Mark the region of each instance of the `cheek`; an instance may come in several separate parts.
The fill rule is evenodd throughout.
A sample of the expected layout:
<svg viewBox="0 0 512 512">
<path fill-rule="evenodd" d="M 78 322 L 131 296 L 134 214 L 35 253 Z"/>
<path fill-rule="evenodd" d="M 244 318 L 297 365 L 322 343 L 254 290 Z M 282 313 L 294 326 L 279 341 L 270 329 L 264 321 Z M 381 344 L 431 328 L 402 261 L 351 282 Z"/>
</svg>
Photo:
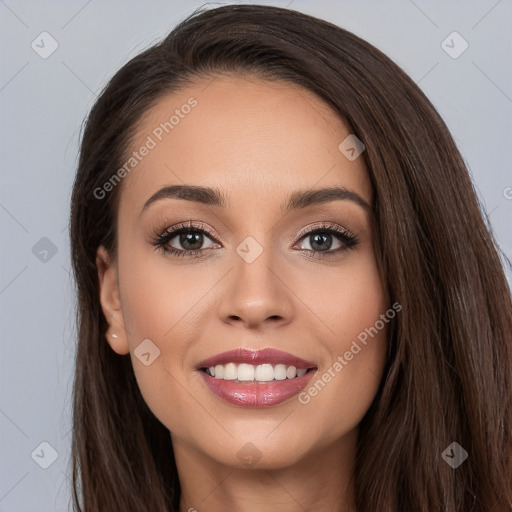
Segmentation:
<svg viewBox="0 0 512 512">
<path fill-rule="evenodd" d="M 321 321 L 329 327 L 327 334 L 322 334 L 319 341 L 327 348 L 328 356 L 310 384 L 299 397 L 305 413 L 323 419 L 317 424 L 322 424 L 324 441 L 331 440 L 357 426 L 373 401 L 379 386 L 386 357 L 389 324 L 396 312 L 386 317 L 389 307 L 373 253 L 360 251 L 357 256 L 346 260 L 346 265 L 340 267 L 340 272 L 320 273 L 314 278 L 314 287 L 308 278 L 302 278 L 300 293 L 306 303 L 310 304 Z M 327 333 L 325 327 L 321 333 Z"/>
<path fill-rule="evenodd" d="M 337 268 L 332 268 L 327 271 L 322 269 L 313 275 L 306 272 L 298 273 L 297 287 L 294 291 L 303 299 L 305 303 L 310 305 L 312 310 L 325 325 L 329 327 L 328 334 L 328 344 L 332 353 L 338 353 L 343 347 L 367 328 L 374 325 L 381 314 L 385 313 L 388 307 L 386 296 L 372 251 L 366 249 L 349 255 L 343 263 Z"/>
<path fill-rule="evenodd" d="M 119 262 L 120 284 L 123 314 L 130 341 L 130 348 L 134 350 L 139 342 L 146 338 L 153 339 L 156 343 L 165 339 L 167 345 L 171 345 L 174 351 L 184 351 L 180 341 L 187 340 L 186 331 L 192 324 L 191 319 L 195 308 L 199 308 L 203 305 L 205 292 L 216 281 L 207 272 L 195 269 L 193 265 L 182 265 L 171 262 L 164 256 L 148 248 L 124 251 L 124 257 L 120 255 Z"/>
<path fill-rule="evenodd" d="M 170 262 L 167 258 L 150 250 L 138 249 L 134 243 L 129 250 L 119 251 L 120 288 L 123 312 L 133 366 L 138 385 L 146 403 L 158 419 L 171 430 L 184 433 L 190 431 L 193 417 L 205 413 L 192 399 L 196 389 L 190 389 L 189 377 L 190 369 L 185 367 L 185 360 L 193 343 L 201 336 L 201 324 L 205 314 L 212 309 L 211 299 L 208 293 L 219 279 L 218 275 L 204 268 L 200 270 L 192 265 L 182 265 Z M 159 349 L 158 355 L 151 364 L 146 366 L 137 357 L 137 347 L 147 338 Z"/>
</svg>

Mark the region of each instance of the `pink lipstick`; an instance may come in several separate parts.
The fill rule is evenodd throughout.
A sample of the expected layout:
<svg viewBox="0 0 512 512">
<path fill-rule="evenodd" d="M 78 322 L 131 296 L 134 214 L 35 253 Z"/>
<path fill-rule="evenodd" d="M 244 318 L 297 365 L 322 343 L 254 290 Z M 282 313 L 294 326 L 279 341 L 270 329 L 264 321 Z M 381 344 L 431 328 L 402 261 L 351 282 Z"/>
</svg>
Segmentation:
<svg viewBox="0 0 512 512">
<path fill-rule="evenodd" d="M 252 350 L 245 348 L 241 348 L 221 353 L 202 361 L 195 366 L 208 388 L 216 395 L 232 405 L 250 407 L 262 407 L 276 405 L 285 401 L 299 393 L 307 384 L 317 369 L 315 363 L 282 351 L 274 349 Z"/>
</svg>

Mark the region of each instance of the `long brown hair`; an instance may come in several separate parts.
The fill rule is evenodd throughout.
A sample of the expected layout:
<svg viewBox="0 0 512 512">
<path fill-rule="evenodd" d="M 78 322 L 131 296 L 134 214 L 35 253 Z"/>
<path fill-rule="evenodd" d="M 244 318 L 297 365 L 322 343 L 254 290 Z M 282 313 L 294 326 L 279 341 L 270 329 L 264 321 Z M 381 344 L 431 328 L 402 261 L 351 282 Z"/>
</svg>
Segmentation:
<svg viewBox="0 0 512 512">
<path fill-rule="evenodd" d="M 397 65 L 369 43 L 330 23 L 291 10 L 259 5 L 231 5 L 196 12 L 177 26 L 164 40 L 132 59 L 115 74 L 92 108 L 83 132 L 79 164 L 72 196 L 70 232 L 77 297 L 78 341 L 73 401 L 73 500 L 76 511 L 145 512 L 178 511 L 180 489 L 169 431 L 155 418 L 140 395 L 129 356 L 116 355 L 105 340 L 106 324 L 100 305 L 95 251 L 102 243 L 115 257 L 117 204 L 121 185 L 100 199 L 94 194 L 122 165 L 141 116 L 162 97 L 181 88 L 194 79 L 224 73 L 244 74 L 301 85 L 329 103 L 366 147 L 363 156 L 373 188 L 379 265 L 391 302 L 399 302 L 403 308 L 390 333 L 389 350 L 381 386 L 360 427 L 355 477 L 358 512 L 484 512 L 512 510 L 512 300 L 493 237 L 485 222 L 465 164 L 444 122 L 420 89 Z M 456 470 L 442 459 L 442 452 L 455 441 L 470 455 Z"/>
</svg>

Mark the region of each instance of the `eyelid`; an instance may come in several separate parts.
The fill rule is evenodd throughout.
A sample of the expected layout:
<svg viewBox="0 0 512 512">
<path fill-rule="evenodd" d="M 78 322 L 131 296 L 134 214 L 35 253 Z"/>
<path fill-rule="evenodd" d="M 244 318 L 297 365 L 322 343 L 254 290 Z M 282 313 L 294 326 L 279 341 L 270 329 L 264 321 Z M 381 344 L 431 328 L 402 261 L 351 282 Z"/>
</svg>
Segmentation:
<svg viewBox="0 0 512 512">
<path fill-rule="evenodd" d="M 335 232 L 340 233 L 347 236 L 352 238 L 357 239 L 358 237 L 348 229 L 328 221 L 321 221 L 321 222 L 312 226 L 310 225 L 298 231 L 294 237 L 299 240 L 305 237 L 303 236 L 309 235 L 318 231 L 327 230 L 332 230 Z"/>
<path fill-rule="evenodd" d="M 182 231 L 196 231 L 203 232 L 213 239 L 213 240 L 218 242 L 218 238 L 206 225 L 199 221 L 191 221 L 182 222 L 170 227 L 157 229 L 154 230 L 154 237 L 167 234 L 175 236 L 179 234 Z"/>
<path fill-rule="evenodd" d="M 194 221 L 190 220 L 162 230 L 162 229 L 155 230 L 150 243 L 158 249 L 162 249 L 166 253 L 186 257 L 201 257 L 196 255 L 206 254 L 208 250 L 219 247 L 211 247 L 191 250 L 173 248 L 175 247 L 166 248 L 170 241 L 183 232 L 199 232 L 210 238 L 213 243 L 218 245 L 220 243 L 217 238 L 207 226 L 200 221 Z M 359 242 L 359 238 L 348 229 L 331 222 L 322 221 L 319 223 L 302 229 L 294 236 L 295 243 L 293 247 L 304 238 L 318 232 L 323 232 L 334 234 L 345 247 L 326 251 L 316 251 L 312 249 L 300 249 L 301 251 L 310 253 L 317 258 L 328 258 L 343 252 L 356 246 Z"/>
</svg>

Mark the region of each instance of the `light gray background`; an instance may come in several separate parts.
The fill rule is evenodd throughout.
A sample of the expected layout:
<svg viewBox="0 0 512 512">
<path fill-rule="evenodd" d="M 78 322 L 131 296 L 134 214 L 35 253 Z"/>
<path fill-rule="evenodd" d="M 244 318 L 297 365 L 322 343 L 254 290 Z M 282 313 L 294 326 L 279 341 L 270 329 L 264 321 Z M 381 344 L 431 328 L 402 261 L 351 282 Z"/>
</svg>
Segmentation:
<svg viewBox="0 0 512 512">
<path fill-rule="evenodd" d="M 102 86 L 123 63 L 168 33 L 175 24 L 204 2 L 194 1 L 28 1 L 0 0 L 2 63 L 0 78 L 1 130 L 0 136 L 1 166 L 0 214 L 2 246 L 0 284 L 1 324 L 0 391 L 0 511 L 69 511 L 70 402 L 74 355 L 73 298 L 67 230 L 70 189 L 75 171 L 80 126 Z M 445 119 L 471 172 L 503 252 L 512 257 L 512 237 L 509 225 L 512 211 L 511 141 L 512 111 L 511 40 L 512 4 L 511 0 L 451 1 L 398 0 L 394 1 L 324 1 L 284 0 L 264 3 L 291 8 L 321 17 L 352 31 L 384 51 L 417 82 Z M 453 60 L 440 45 L 451 32 L 458 31 L 470 46 L 459 58 Z M 59 43 L 56 51 L 44 60 L 30 45 L 45 30 Z M 39 464 L 52 462 L 50 448 L 38 446 L 45 441 L 55 449 L 59 457 L 45 470 Z M 38 242 L 46 236 L 58 251 L 43 253 L 48 241 Z"/>
</svg>

